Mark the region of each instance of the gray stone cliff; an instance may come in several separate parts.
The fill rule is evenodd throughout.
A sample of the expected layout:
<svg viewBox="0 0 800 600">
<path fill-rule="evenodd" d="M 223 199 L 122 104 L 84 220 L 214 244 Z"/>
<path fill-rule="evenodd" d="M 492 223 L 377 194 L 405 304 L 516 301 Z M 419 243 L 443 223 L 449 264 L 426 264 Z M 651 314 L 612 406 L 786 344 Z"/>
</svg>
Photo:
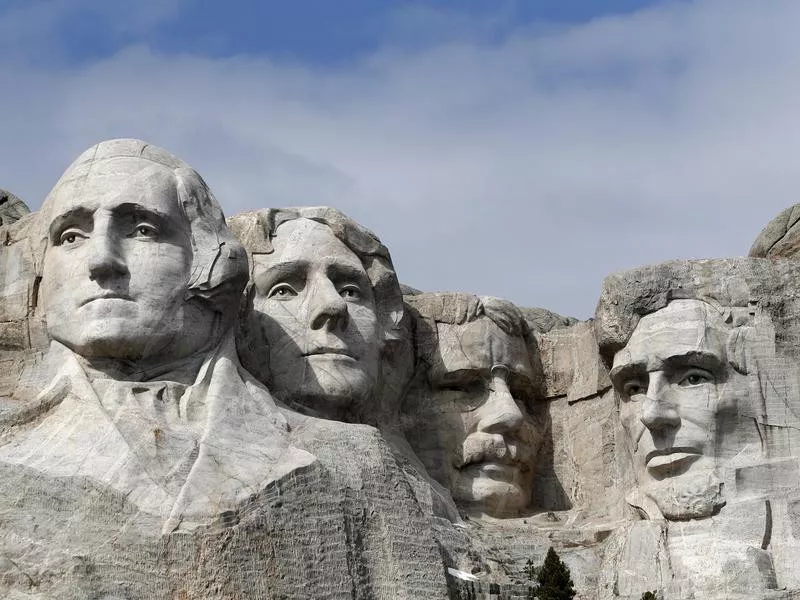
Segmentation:
<svg viewBox="0 0 800 600">
<path fill-rule="evenodd" d="M 579 600 L 639 600 L 646 590 L 665 600 L 800 598 L 800 262 L 794 259 L 797 207 L 784 211 L 757 239 L 748 257 L 668 262 L 611 275 L 604 282 L 594 320 L 582 321 L 488 296 L 415 290 L 400 284 L 388 250 L 376 235 L 332 207 L 266 208 L 226 219 L 201 175 L 170 153 L 138 140 L 109 140 L 86 151 L 69 167 L 36 214 L 9 193 L 0 194 L 0 467 L 0 596 L 15 599 L 65 598 L 528 599 L 535 589 L 530 573 L 552 546 L 569 566 Z"/>
</svg>

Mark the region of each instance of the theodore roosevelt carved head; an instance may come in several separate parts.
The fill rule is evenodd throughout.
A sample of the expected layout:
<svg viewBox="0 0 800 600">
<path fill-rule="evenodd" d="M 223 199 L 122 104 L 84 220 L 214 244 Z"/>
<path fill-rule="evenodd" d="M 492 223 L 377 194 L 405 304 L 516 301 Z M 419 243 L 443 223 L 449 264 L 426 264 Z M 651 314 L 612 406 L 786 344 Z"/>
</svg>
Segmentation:
<svg viewBox="0 0 800 600">
<path fill-rule="evenodd" d="M 535 342 L 520 311 L 509 302 L 495 298 L 452 293 L 448 294 L 424 294 L 406 297 L 416 321 L 415 337 L 420 371 L 404 402 L 406 433 L 410 443 L 433 478 L 450 490 L 455 502 L 467 511 L 495 516 L 512 516 L 523 511 L 530 502 L 533 483 L 533 468 L 543 433 L 530 417 L 540 378 Z"/>
</svg>

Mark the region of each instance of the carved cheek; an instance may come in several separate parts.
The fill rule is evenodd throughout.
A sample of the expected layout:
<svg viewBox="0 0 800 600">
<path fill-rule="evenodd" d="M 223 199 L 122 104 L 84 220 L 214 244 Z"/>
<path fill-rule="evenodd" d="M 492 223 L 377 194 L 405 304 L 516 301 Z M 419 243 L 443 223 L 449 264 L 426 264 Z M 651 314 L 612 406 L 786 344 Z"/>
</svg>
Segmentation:
<svg viewBox="0 0 800 600">
<path fill-rule="evenodd" d="M 642 406 L 641 402 L 633 401 L 624 401 L 620 400 L 620 418 L 624 428 L 630 437 L 635 440 L 640 436 L 644 426 L 641 422 Z"/>
<path fill-rule="evenodd" d="M 284 301 L 268 300 L 264 303 L 262 311 L 263 312 L 262 321 L 265 325 L 265 333 L 273 350 L 281 351 L 288 342 L 293 341 L 298 343 L 306 337 L 309 328 L 307 320 L 303 318 L 304 311 L 300 302 L 296 299 Z"/>
<path fill-rule="evenodd" d="M 369 347 L 375 346 L 374 352 L 378 352 L 377 347 L 379 345 L 377 319 L 374 307 L 349 303 L 348 305 L 349 321 L 349 325 L 354 329 L 357 336 L 359 344 Z"/>
<path fill-rule="evenodd" d="M 682 421 L 690 424 L 699 429 L 711 432 L 715 429 L 715 421 L 719 406 L 717 390 L 717 386 L 713 384 L 707 384 L 689 388 L 679 388 L 673 391 L 672 398 Z"/>
<path fill-rule="evenodd" d="M 48 249 L 45 259 L 42 283 L 42 299 L 46 311 L 50 307 L 56 307 L 65 303 L 69 298 L 76 297 L 81 287 L 89 281 L 82 254 L 73 249 L 67 256 L 61 248 L 54 247 Z"/>
</svg>

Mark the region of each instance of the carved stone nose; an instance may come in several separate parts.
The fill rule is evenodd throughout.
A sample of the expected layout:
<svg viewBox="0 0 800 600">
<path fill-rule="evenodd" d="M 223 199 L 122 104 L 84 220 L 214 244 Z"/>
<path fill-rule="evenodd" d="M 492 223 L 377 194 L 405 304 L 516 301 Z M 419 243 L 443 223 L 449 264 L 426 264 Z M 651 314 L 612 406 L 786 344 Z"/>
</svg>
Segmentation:
<svg viewBox="0 0 800 600">
<path fill-rule="evenodd" d="M 653 431 L 678 426 L 680 423 L 680 417 L 676 408 L 670 403 L 660 400 L 653 399 L 649 394 L 643 399 L 641 422 L 649 429 Z"/>
<path fill-rule="evenodd" d="M 127 266 L 120 250 L 118 241 L 100 232 L 96 234 L 87 241 L 90 245 L 89 255 L 87 260 L 90 279 L 95 280 L 126 273 Z"/>
<path fill-rule="evenodd" d="M 478 430 L 490 433 L 503 433 L 515 431 L 520 427 L 523 421 L 523 414 L 512 395 L 504 378 L 500 377 L 494 377 L 488 395 L 487 400 L 481 408 L 482 416 L 478 425 Z"/>
<path fill-rule="evenodd" d="M 349 317 L 347 304 L 330 281 L 326 280 L 315 287 L 314 294 L 310 300 L 310 325 L 312 329 L 321 329 L 325 326 L 329 329 L 340 329 L 346 327 Z"/>
</svg>

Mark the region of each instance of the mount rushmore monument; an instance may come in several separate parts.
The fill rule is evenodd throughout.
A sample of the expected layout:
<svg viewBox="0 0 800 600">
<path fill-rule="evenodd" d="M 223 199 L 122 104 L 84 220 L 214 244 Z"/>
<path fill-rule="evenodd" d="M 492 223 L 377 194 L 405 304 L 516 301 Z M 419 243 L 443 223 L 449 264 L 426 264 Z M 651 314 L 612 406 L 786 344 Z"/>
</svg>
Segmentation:
<svg viewBox="0 0 800 600">
<path fill-rule="evenodd" d="M 103 141 L 82 153 L 67 169 L 35 214 L 9 192 L 0 196 L 0 596 L 12 599 L 435 599 L 528 599 L 536 590 L 529 571 L 553 547 L 570 568 L 578 599 L 639 600 L 647 590 L 663 600 L 800 598 L 800 255 L 800 210 L 792 206 L 767 225 L 746 257 L 667 262 L 607 276 L 592 320 L 584 321 L 467 292 L 416 291 L 401 284 L 389 251 L 376 235 L 333 207 L 271 207 L 227 217 L 201 175 L 169 152 L 138 140 Z"/>
</svg>

